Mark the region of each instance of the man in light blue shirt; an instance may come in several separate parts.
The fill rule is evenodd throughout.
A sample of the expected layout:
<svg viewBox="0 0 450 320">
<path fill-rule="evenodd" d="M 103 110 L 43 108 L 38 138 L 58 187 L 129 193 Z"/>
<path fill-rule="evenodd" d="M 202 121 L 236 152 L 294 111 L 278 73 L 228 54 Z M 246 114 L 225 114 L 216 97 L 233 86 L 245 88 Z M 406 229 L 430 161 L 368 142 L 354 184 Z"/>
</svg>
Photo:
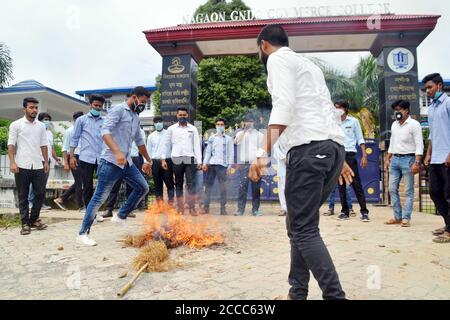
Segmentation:
<svg viewBox="0 0 450 320">
<path fill-rule="evenodd" d="M 100 160 L 100 156 L 103 146 L 103 142 L 101 134 L 101 129 L 104 122 L 104 119 L 101 113 L 105 100 L 104 96 L 98 95 L 92 95 L 89 99 L 89 101 L 91 108 L 89 113 L 77 119 L 74 126 L 74 130 L 70 145 L 70 166 L 72 170 L 76 170 L 79 166 L 82 172 L 83 188 L 83 198 L 85 206 L 88 205 L 92 197 L 94 190 L 93 183 L 94 177 L 94 173 L 97 169 Z M 75 154 L 75 149 L 80 148 L 79 161 L 79 165 Z M 102 221 L 101 216 L 98 221 Z"/>
<path fill-rule="evenodd" d="M 164 129 L 163 118 L 160 116 L 155 116 L 153 120 L 155 128 L 155 131 L 150 134 L 147 143 L 147 149 L 152 159 L 152 171 L 155 188 L 156 201 L 163 201 L 163 184 L 167 188 L 169 204 L 174 205 L 175 189 L 173 171 L 173 164 L 170 158 L 166 159 L 167 166 L 166 170 L 163 169 L 161 161 L 165 158 L 164 151 L 165 146 L 163 146 L 166 136 L 166 130 Z M 168 154 L 171 154 L 171 150 L 170 146 L 166 146 L 169 147 Z"/>
<path fill-rule="evenodd" d="M 433 104 L 429 107 L 428 116 L 430 129 L 429 146 L 424 165 L 429 166 L 429 179 L 430 187 L 429 192 L 439 214 L 443 216 L 445 227 L 433 231 L 433 235 L 437 237 L 433 241 L 437 243 L 450 243 L 450 98 L 444 91 L 444 84 L 443 79 L 438 72 L 425 77 L 423 81 L 428 96 L 433 99 Z"/>
<path fill-rule="evenodd" d="M 97 187 L 94 195 L 86 210 L 86 212 L 77 241 L 78 243 L 89 246 L 95 246 L 96 242 L 88 237 L 89 232 L 98 210 L 106 199 L 116 182 L 121 178 L 134 189 L 125 203 L 120 209 L 118 214 L 111 219 L 111 222 L 124 226 L 126 219 L 148 192 L 149 188 L 146 180 L 132 161 L 131 152 L 133 140 L 138 147 L 139 153 L 143 155 L 148 162 L 143 165 L 142 170 L 147 174 L 151 174 L 151 160 L 146 149 L 144 139 L 141 134 L 139 115 L 145 108 L 147 102 L 150 97 L 150 93 L 143 87 L 137 87 L 133 91 L 127 101 L 110 109 L 101 131 L 105 145 L 101 155 L 101 158 L 97 174 L 98 180 Z"/>
<path fill-rule="evenodd" d="M 335 107 L 343 112 L 341 127 L 345 135 L 345 141 L 346 161 L 354 173 L 354 176 L 351 185 L 357 198 L 361 211 L 361 222 L 369 222 L 369 212 L 367 208 L 365 195 L 364 192 L 359 174 L 357 159 L 357 144 L 361 147 L 362 154 L 361 167 L 364 168 L 368 166 L 366 149 L 361 127 L 358 120 L 348 115 L 349 109 L 349 104 L 345 101 L 336 101 Z M 338 218 L 340 220 L 347 220 L 350 216 L 350 210 L 347 199 L 347 186 L 343 184 L 338 186 L 339 190 L 342 208 L 341 213 Z"/>
<path fill-rule="evenodd" d="M 206 181 L 206 192 L 204 206 L 204 210 L 206 214 L 209 214 L 211 196 L 211 192 L 217 175 L 220 189 L 221 204 L 220 215 L 227 215 L 226 207 L 227 199 L 227 174 L 231 169 L 234 162 L 234 139 L 225 134 L 226 120 L 224 119 L 216 119 L 216 129 L 217 133 L 209 138 L 204 157 L 203 166 L 203 171 L 208 173 Z"/>
</svg>

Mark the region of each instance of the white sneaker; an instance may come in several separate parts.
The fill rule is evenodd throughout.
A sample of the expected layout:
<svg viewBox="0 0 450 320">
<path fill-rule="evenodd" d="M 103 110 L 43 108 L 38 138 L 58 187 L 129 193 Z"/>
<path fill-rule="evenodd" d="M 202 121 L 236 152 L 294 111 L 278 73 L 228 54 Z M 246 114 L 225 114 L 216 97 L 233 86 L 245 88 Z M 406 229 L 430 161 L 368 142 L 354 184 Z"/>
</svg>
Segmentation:
<svg viewBox="0 0 450 320">
<path fill-rule="evenodd" d="M 127 227 L 126 220 L 127 219 L 122 219 L 117 216 L 117 214 L 114 214 L 112 218 L 111 217 L 111 222 L 119 225 L 122 227 L 126 228 Z"/>
<path fill-rule="evenodd" d="M 97 222 L 104 222 L 105 219 L 99 214 L 97 214 L 96 219 Z"/>
<path fill-rule="evenodd" d="M 79 235 L 77 238 L 77 243 L 80 244 L 88 246 L 96 246 L 97 244 L 94 240 L 89 238 L 86 234 L 82 235 Z"/>
</svg>

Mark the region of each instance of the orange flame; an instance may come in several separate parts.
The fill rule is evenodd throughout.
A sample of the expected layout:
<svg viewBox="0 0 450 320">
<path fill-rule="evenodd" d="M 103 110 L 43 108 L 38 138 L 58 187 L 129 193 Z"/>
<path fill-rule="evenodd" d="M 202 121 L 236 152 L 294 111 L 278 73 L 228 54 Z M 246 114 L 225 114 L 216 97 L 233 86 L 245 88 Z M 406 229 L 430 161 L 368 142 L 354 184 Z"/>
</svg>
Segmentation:
<svg viewBox="0 0 450 320">
<path fill-rule="evenodd" d="M 204 215 L 196 217 L 187 216 L 179 214 L 175 208 L 168 204 L 161 201 L 156 201 L 148 208 L 144 222 L 144 229 L 148 240 L 164 240 L 169 248 L 174 248 L 180 246 L 185 245 L 191 248 L 203 248 L 211 246 L 215 244 L 221 244 L 225 241 L 221 232 L 217 221 L 212 220 L 210 217 Z"/>
</svg>

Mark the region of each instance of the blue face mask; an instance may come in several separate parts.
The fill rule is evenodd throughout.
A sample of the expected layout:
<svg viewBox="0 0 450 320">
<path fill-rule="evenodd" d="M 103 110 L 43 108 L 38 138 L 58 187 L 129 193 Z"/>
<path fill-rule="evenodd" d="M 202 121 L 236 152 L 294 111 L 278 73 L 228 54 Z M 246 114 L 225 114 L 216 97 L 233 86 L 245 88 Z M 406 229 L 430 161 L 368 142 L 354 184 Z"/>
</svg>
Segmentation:
<svg viewBox="0 0 450 320">
<path fill-rule="evenodd" d="M 184 125 L 188 123 L 188 119 L 186 118 L 180 118 L 178 119 L 179 123 L 179 124 Z"/>
<path fill-rule="evenodd" d="M 47 130 L 48 128 L 49 130 L 50 125 L 50 121 L 48 120 L 44 120 L 43 122 Z"/>
<path fill-rule="evenodd" d="M 157 122 L 159 123 L 155 123 L 155 129 L 158 131 L 162 131 L 164 127 L 164 124 L 161 122 Z"/>
<path fill-rule="evenodd" d="M 437 100 L 442 96 L 443 92 L 438 91 L 435 93 L 434 100 Z"/>
<path fill-rule="evenodd" d="M 225 127 L 217 126 L 216 127 L 216 131 L 221 134 L 223 134 L 225 131 Z"/>
<path fill-rule="evenodd" d="M 92 115 L 92 116 L 97 117 L 99 117 L 101 114 L 101 112 L 95 109 L 91 109 L 90 112 Z"/>
</svg>

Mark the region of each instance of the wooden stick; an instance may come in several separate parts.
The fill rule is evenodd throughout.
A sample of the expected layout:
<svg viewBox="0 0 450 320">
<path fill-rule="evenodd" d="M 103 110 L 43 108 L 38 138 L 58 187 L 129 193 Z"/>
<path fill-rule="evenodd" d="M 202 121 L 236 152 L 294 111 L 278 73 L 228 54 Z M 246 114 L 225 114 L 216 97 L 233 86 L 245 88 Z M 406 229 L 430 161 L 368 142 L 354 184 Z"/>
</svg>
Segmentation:
<svg viewBox="0 0 450 320">
<path fill-rule="evenodd" d="M 147 267 L 148 267 L 149 263 L 146 263 L 136 274 L 120 291 L 117 295 L 119 297 L 123 297 L 129 290 L 132 286 L 133 284 Z"/>
</svg>

